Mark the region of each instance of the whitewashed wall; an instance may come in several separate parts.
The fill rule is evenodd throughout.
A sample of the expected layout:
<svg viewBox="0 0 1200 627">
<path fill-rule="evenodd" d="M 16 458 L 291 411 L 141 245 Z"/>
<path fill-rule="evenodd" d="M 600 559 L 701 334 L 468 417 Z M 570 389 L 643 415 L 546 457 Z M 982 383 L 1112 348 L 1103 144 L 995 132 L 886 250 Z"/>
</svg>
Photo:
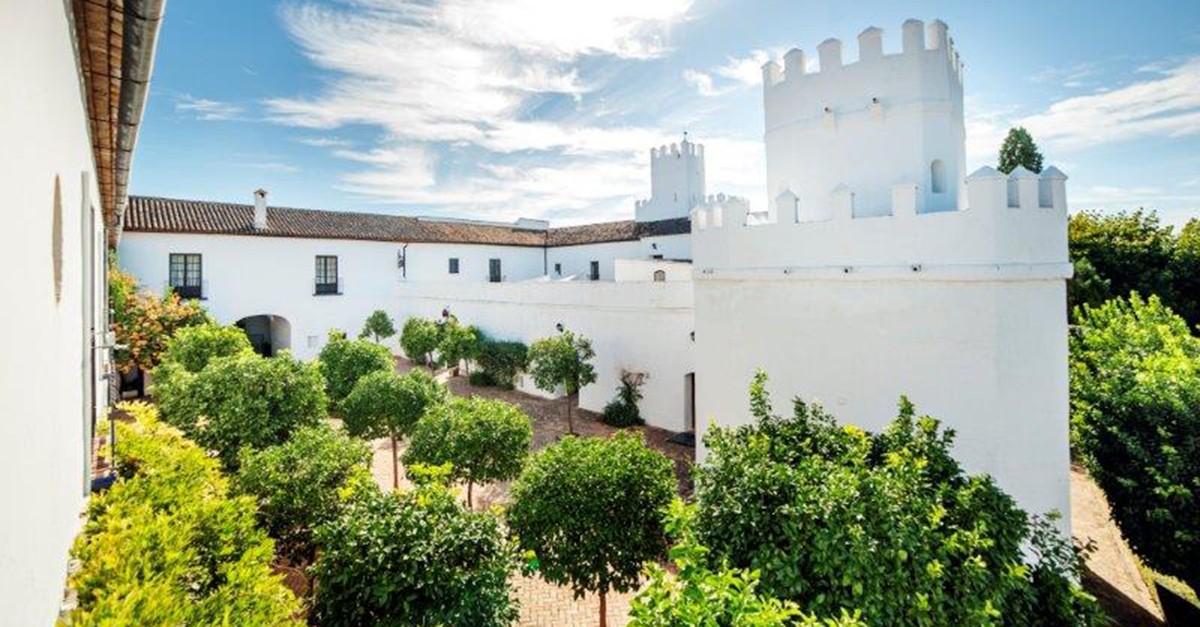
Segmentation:
<svg viewBox="0 0 1200 627">
<path fill-rule="evenodd" d="M 597 356 L 594 363 L 598 376 L 597 382 L 580 390 L 580 407 L 599 412 L 615 395 L 622 370 L 648 373 L 640 409 L 648 424 L 676 431 L 685 430 L 685 375 L 693 371 L 692 342 L 690 338 L 693 322 L 691 282 L 657 283 L 626 283 L 596 282 L 487 284 L 481 285 L 433 285 L 413 282 L 399 286 L 395 306 L 401 319 L 411 316 L 438 317 L 446 307 L 463 323 L 475 325 L 494 338 L 519 340 L 528 344 L 540 338 L 556 334 L 558 323 L 591 339 Z M 525 381 L 521 389 L 537 393 L 530 381 Z"/>
<path fill-rule="evenodd" d="M 590 276 L 590 261 L 599 261 L 600 281 L 612 281 L 614 277 L 614 265 L 616 259 L 638 257 L 640 252 L 639 242 L 635 241 L 618 242 L 557 247 L 547 250 L 548 272 L 552 279 L 566 278 L 574 275 L 577 280 L 588 280 Z M 555 274 L 555 264 L 561 264 L 561 274 Z"/>
<path fill-rule="evenodd" d="M 5 191 L 5 244 L 0 249 L 0 287 L 6 298 L 0 313 L 0 397 L 5 411 L 0 423 L 0 477 L 0 504 L 0 622 L 9 625 L 52 625 L 61 603 L 69 549 L 80 524 L 79 515 L 87 493 L 92 385 L 98 386 L 98 406 L 106 405 L 105 390 L 97 381 L 89 335 L 92 327 L 105 328 L 102 288 L 103 241 L 87 116 L 77 64 L 73 27 L 66 14 L 67 2 L 0 2 L 0 56 L 10 61 L 0 64 L 0 133 L 5 145 L 0 154 L 0 185 Z M 61 201 L 61 238 L 55 237 L 55 181 Z M 55 250 L 61 250 L 61 290 L 55 295 Z"/>
</svg>

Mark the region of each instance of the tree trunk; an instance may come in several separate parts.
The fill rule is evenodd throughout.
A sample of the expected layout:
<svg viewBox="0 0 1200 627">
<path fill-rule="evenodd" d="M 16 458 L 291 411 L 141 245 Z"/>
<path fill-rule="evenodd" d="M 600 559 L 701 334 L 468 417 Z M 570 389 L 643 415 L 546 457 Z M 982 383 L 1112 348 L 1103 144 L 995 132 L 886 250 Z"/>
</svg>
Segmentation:
<svg viewBox="0 0 1200 627">
<path fill-rule="evenodd" d="M 398 468 L 397 439 L 395 433 L 391 433 L 391 449 L 393 473 L 393 489 L 394 491 L 398 490 Z"/>
<path fill-rule="evenodd" d="M 607 627 L 607 618 L 606 595 L 605 591 L 599 591 L 599 627 Z"/>
<path fill-rule="evenodd" d="M 473 485 L 473 481 L 468 480 L 468 489 L 467 493 L 468 505 L 468 509 L 473 509 L 473 501 L 472 497 Z"/>
<path fill-rule="evenodd" d="M 569 434 L 574 435 L 575 433 L 573 424 L 572 411 L 572 404 L 573 394 L 567 394 L 565 398 L 567 409 L 567 417 L 569 430 Z"/>
</svg>

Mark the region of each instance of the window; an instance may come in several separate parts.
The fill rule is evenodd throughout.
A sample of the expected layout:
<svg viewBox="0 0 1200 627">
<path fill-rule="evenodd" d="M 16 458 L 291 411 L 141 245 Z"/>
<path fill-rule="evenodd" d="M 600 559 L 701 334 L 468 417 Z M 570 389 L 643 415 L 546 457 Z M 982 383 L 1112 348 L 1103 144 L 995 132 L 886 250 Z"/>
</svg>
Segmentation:
<svg viewBox="0 0 1200 627">
<path fill-rule="evenodd" d="M 666 278 L 666 274 L 664 270 L 656 270 L 653 274 L 653 282 L 665 282 Z"/>
<path fill-rule="evenodd" d="M 945 172 L 945 167 L 943 161 L 939 159 L 934 159 L 931 164 L 931 191 L 938 194 L 945 193 L 946 189 Z"/>
<path fill-rule="evenodd" d="M 202 290 L 202 258 L 200 254 L 189 253 L 185 254 L 173 253 L 169 255 L 169 287 L 182 298 L 189 299 L 198 299 L 203 297 Z"/>
<path fill-rule="evenodd" d="M 459 258 L 449 258 L 449 266 L 448 268 L 449 274 L 459 274 Z"/>
<path fill-rule="evenodd" d="M 489 259 L 489 282 L 501 282 L 502 278 L 501 267 L 501 260 L 497 258 Z"/>
<path fill-rule="evenodd" d="M 561 263 L 555 263 L 554 266 L 554 273 L 559 276 L 561 276 L 562 272 L 562 267 Z"/>
<path fill-rule="evenodd" d="M 594 260 L 590 262 L 590 280 L 594 281 L 598 281 L 600 279 L 600 275 L 599 262 Z"/>
<path fill-rule="evenodd" d="M 314 295 L 335 295 L 340 293 L 339 287 L 338 262 L 337 256 L 318 255 L 316 258 L 316 266 Z"/>
</svg>

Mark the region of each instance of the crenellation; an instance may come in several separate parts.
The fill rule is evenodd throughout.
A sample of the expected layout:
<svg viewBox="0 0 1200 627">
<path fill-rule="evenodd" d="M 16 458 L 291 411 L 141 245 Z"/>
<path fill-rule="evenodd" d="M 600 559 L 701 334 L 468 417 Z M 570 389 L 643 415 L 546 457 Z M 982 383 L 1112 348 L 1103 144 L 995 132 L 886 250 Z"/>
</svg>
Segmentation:
<svg viewBox="0 0 1200 627">
<path fill-rule="evenodd" d="M 774 60 L 769 60 L 762 67 L 764 87 L 771 87 L 776 85 L 781 82 L 783 78 L 780 66 Z"/>
<path fill-rule="evenodd" d="M 858 37 L 859 49 L 859 62 L 879 60 L 884 56 L 883 51 L 883 30 L 877 27 L 871 26 L 860 33 Z"/>
<path fill-rule="evenodd" d="M 827 73 L 841 68 L 843 64 L 842 51 L 842 43 L 839 39 L 833 38 L 829 38 L 818 45 L 819 73 Z"/>
<path fill-rule="evenodd" d="M 804 51 L 798 48 L 791 48 L 784 56 L 784 75 L 789 79 L 801 76 L 806 73 L 806 57 Z"/>
<path fill-rule="evenodd" d="M 921 20 L 913 19 L 907 19 L 902 26 L 902 54 L 914 54 L 925 50 L 925 28 L 924 24 Z"/>
</svg>

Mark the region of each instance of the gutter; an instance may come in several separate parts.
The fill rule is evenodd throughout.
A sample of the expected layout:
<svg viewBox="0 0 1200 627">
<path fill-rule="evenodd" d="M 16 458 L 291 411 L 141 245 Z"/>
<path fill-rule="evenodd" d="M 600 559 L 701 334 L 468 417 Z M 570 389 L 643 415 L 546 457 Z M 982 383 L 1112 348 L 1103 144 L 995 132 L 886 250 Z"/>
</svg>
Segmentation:
<svg viewBox="0 0 1200 627">
<path fill-rule="evenodd" d="M 128 184 L 139 127 L 143 118 L 154 61 L 158 34 L 164 14 L 166 0 L 125 0 L 120 87 L 115 153 L 113 157 L 114 211 L 110 226 L 110 246 L 115 246 L 119 239 L 128 202 Z"/>
</svg>

